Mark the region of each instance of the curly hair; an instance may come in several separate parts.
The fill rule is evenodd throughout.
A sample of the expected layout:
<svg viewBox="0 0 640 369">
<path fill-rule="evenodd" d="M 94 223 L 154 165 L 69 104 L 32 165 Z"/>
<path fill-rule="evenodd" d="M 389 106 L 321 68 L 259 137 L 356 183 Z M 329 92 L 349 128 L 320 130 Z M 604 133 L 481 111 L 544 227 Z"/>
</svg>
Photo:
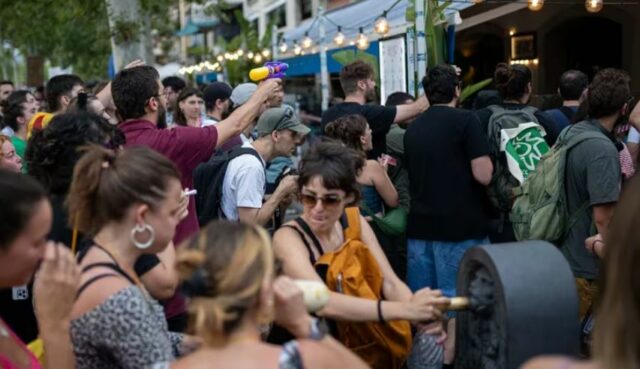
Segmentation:
<svg viewBox="0 0 640 369">
<path fill-rule="evenodd" d="M 359 152 L 365 152 L 361 139 L 365 134 L 368 124 L 365 118 L 361 115 L 347 115 L 329 123 L 325 128 L 325 134 L 329 137 L 340 141 L 349 147 Z"/>
<path fill-rule="evenodd" d="M 37 132 L 30 138 L 25 155 L 29 173 L 46 187 L 51 194 L 60 195 L 67 194 L 71 181 L 75 164 L 82 155 L 77 149 L 88 144 L 97 144 L 116 149 L 125 143 L 125 138 L 121 131 L 103 118 L 96 115 L 84 112 L 78 113 L 68 113 L 55 116 L 45 129 Z"/>
<path fill-rule="evenodd" d="M 587 95 L 588 107 L 588 113 L 590 117 L 596 119 L 612 115 L 623 108 L 629 101 L 631 95 L 630 82 L 630 77 L 625 71 L 609 68 L 597 73 L 589 87 Z"/>
</svg>

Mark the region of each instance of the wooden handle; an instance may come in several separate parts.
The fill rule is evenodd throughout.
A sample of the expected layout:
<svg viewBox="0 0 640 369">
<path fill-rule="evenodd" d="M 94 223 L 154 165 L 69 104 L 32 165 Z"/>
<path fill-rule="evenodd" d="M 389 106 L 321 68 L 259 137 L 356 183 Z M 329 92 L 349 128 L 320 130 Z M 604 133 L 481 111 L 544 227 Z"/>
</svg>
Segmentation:
<svg viewBox="0 0 640 369">
<path fill-rule="evenodd" d="M 469 298 L 465 297 L 454 297 L 450 299 L 450 304 L 445 309 L 445 310 L 452 311 L 467 310 L 470 306 L 470 302 Z"/>
</svg>

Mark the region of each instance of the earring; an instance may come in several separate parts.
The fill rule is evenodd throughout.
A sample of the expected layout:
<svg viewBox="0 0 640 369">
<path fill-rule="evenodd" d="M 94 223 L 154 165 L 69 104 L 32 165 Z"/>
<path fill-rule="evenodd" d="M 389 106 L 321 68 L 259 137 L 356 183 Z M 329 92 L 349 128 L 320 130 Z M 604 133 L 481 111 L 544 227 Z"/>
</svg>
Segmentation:
<svg viewBox="0 0 640 369">
<path fill-rule="evenodd" d="M 140 225 L 137 224 L 132 230 L 131 233 L 130 238 L 134 245 L 139 249 L 143 250 L 148 248 L 152 245 L 155 240 L 155 232 L 153 228 L 149 225 L 145 223 L 146 224 Z M 149 233 L 149 238 L 146 242 L 142 242 L 138 241 L 136 235 L 139 233 L 145 233 L 145 232 Z"/>
<path fill-rule="evenodd" d="M 265 336 L 267 335 L 271 328 L 271 323 L 273 322 L 274 314 L 274 303 L 272 299 L 267 301 L 266 306 L 259 311 L 257 319 L 257 322 L 259 326 L 259 329 L 262 335 Z"/>
</svg>

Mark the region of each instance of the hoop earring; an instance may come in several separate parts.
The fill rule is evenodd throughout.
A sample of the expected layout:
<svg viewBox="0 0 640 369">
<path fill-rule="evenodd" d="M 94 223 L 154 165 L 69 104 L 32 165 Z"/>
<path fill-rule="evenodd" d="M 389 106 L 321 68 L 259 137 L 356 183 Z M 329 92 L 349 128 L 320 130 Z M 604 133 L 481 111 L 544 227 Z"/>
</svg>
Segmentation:
<svg viewBox="0 0 640 369">
<path fill-rule="evenodd" d="M 153 228 L 149 225 L 145 223 L 146 224 L 140 225 L 137 224 L 131 231 L 130 239 L 137 248 L 143 250 L 148 248 L 152 245 L 155 240 L 155 232 Z M 144 242 L 139 242 L 136 238 L 136 233 L 143 233 L 148 231 L 149 237 L 148 241 Z"/>
</svg>

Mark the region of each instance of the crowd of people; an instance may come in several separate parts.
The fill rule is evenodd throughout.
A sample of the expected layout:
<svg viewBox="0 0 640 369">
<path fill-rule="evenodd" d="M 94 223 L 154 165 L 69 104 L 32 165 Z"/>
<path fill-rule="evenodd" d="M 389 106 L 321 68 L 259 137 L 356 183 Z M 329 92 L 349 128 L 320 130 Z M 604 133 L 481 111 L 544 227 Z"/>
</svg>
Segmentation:
<svg viewBox="0 0 640 369">
<path fill-rule="evenodd" d="M 634 174 L 638 159 L 640 104 L 633 105 L 629 76 L 623 70 L 601 69 L 590 81 L 582 71 L 569 70 L 558 80 L 562 106 L 545 111 L 529 105 L 533 94 L 531 70 L 522 65 L 498 64 L 491 89 L 479 92 L 469 110 L 459 107 L 462 84 L 459 69 L 445 64 L 428 69 L 418 99 L 401 91 L 389 95 L 384 105 L 377 105 L 374 69 L 361 60 L 344 66 L 339 76 L 345 98 L 308 124 L 284 100 L 283 81 L 277 78 L 233 87 L 221 81 L 193 87 L 177 76 L 161 79 L 155 68 L 135 60 L 108 82 L 90 88 L 75 74 L 52 77 L 43 90 L 16 89 L 10 81 L 0 81 L 0 209 L 0 368 L 177 368 L 234 367 L 313 368 L 342 367 L 403 368 L 416 345 L 432 345 L 440 354 L 430 368 L 447 368 L 455 365 L 455 314 L 447 312 L 452 297 L 457 296 L 457 274 L 464 253 L 474 246 L 524 240 L 513 207 L 539 162 L 567 146 L 559 197 L 566 211 L 560 238 L 546 239 L 559 247 L 575 277 L 581 320 L 596 318 L 593 343 L 583 354 L 591 361 L 579 362 L 572 358 L 538 358 L 526 364 L 527 368 L 634 368 L 640 366 L 640 280 L 634 267 L 640 260 L 638 243 L 639 180 Z M 325 286 L 328 297 L 320 308 L 308 309 L 300 279 Z M 321 139 L 314 138 L 315 124 L 320 126 Z"/>
</svg>

